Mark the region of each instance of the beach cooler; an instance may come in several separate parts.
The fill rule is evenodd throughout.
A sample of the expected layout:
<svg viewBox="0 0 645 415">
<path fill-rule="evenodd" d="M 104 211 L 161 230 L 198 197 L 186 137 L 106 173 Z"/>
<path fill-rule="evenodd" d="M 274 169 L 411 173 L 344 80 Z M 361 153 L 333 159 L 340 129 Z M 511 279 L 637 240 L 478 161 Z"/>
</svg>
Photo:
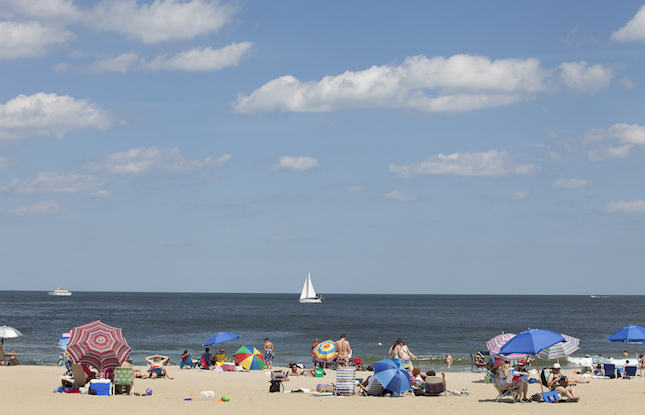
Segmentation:
<svg viewBox="0 0 645 415">
<path fill-rule="evenodd" d="M 235 370 L 235 364 L 231 362 L 223 362 L 222 367 L 223 367 L 223 371 L 230 371 L 234 372 Z"/>
<path fill-rule="evenodd" d="M 89 391 L 95 391 L 96 395 L 103 396 L 110 396 L 111 382 L 109 379 L 94 379 L 90 381 L 90 386 Z"/>
</svg>

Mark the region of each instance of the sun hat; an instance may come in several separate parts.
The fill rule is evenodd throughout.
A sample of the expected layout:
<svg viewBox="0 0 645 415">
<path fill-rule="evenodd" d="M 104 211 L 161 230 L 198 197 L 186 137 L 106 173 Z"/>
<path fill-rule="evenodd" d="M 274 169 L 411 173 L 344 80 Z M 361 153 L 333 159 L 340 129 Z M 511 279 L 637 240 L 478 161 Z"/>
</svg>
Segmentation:
<svg viewBox="0 0 645 415">
<path fill-rule="evenodd" d="M 561 367 L 562 366 L 558 363 L 554 363 L 552 367 L 554 368 L 552 369 L 560 369 Z"/>
</svg>

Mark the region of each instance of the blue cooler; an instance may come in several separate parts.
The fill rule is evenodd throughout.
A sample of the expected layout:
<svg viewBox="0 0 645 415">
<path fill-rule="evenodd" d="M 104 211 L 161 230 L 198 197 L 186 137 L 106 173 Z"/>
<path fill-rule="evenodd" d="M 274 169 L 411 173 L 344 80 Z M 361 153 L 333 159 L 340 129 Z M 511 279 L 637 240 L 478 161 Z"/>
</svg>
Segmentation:
<svg viewBox="0 0 645 415">
<path fill-rule="evenodd" d="M 96 380 L 90 380 L 90 391 L 96 391 L 96 395 L 110 396 L 111 381 L 107 379 L 100 379 Z"/>
</svg>

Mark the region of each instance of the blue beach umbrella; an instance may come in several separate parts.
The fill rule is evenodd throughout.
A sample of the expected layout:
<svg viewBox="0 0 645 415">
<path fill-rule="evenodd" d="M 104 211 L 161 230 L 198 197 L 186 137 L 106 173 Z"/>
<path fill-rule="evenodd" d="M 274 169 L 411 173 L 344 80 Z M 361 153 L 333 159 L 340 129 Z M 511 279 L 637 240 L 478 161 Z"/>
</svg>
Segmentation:
<svg viewBox="0 0 645 415">
<path fill-rule="evenodd" d="M 399 365 L 394 364 L 396 366 L 383 369 L 378 372 L 375 372 L 373 376 L 380 382 L 384 389 L 400 394 L 406 391 L 410 390 L 410 376 L 408 372 Z M 376 371 L 376 364 L 375 369 Z"/>
<path fill-rule="evenodd" d="M 608 342 L 623 342 L 630 343 L 634 344 L 635 352 L 638 357 L 638 352 L 635 344 L 640 344 L 645 343 L 645 328 L 635 325 L 628 325 L 618 331 L 608 338 Z"/>
<path fill-rule="evenodd" d="M 399 368 L 400 366 L 393 361 L 389 359 L 382 359 L 382 360 L 375 362 L 373 366 L 374 368 L 374 372 L 375 374 L 385 370 Z"/>
<path fill-rule="evenodd" d="M 515 353 L 522 353 L 536 355 L 541 351 L 552 346 L 557 343 L 565 341 L 565 338 L 560 334 L 552 331 L 539 329 L 527 329 L 511 339 L 501 348 L 499 354 L 503 355 Z M 539 368 L 536 357 L 536 366 L 539 372 Z M 540 385 L 543 392 L 543 386 L 541 382 Z"/>
<path fill-rule="evenodd" d="M 226 332 L 220 332 L 208 339 L 202 346 L 208 346 L 210 345 L 222 343 L 236 339 L 240 337 L 240 335 L 234 333 Z"/>
</svg>

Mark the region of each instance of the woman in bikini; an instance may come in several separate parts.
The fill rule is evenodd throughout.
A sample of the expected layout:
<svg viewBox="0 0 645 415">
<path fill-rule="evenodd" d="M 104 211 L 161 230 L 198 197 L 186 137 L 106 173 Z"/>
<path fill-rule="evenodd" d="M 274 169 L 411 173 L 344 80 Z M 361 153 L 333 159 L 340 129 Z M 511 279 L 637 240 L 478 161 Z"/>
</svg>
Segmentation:
<svg viewBox="0 0 645 415">
<path fill-rule="evenodd" d="M 414 368 L 410 357 L 415 358 L 413 359 L 418 360 L 416 356 L 411 352 L 406 344 L 402 340 L 400 347 L 401 364 L 411 375 Z"/>
<path fill-rule="evenodd" d="M 390 349 L 389 353 L 392 358 L 392 360 L 396 363 L 400 365 L 402 364 L 401 353 L 401 347 L 402 339 L 398 338 Z"/>
</svg>

